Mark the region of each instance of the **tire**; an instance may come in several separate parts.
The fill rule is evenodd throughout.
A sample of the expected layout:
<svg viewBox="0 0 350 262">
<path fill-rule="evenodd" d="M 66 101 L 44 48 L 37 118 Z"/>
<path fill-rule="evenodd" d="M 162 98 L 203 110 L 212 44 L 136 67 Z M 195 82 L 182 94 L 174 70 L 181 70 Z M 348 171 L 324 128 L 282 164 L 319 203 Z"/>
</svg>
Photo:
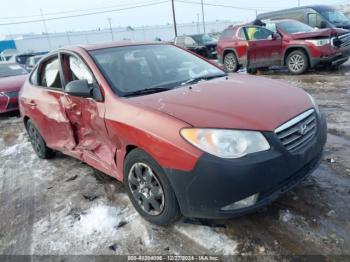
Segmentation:
<svg viewBox="0 0 350 262">
<path fill-rule="evenodd" d="M 258 70 L 257 68 L 248 68 L 247 71 L 248 74 L 252 74 L 253 75 L 257 74 Z"/>
<path fill-rule="evenodd" d="M 170 184 L 163 170 L 157 162 L 153 158 L 143 151 L 139 149 L 134 149 L 126 156 L 124 167 L 124 181 L 128 195 L 134 207 L 144 219 L 154 224 L 162 226 L 166 226 L 170 225 L 179 219 L 181 215 L 175 193 Z"/>
<path fill-rule="evenodd" d="M 288 69 L 291 74 L 297 75 L 305 73 L 308 69 L 309 68 L 309 64 L 308 59 L 305 53 L 306 52 L 304 52 L 300 50 L 296 50 L 296 51 L 291 52 L 288 56 L 286 60 L 286 64 Z"/>
<path fill-rule="evenodd" d="M 55 152 L 51 149 L 47 147 L 46 143 L 41 135 L 39 131 L 31 120 L 27 120 L 26 127 L 29 138 L 33 148 L 38 157 L 42 159 L 48 159 L 53 157 Z"/>
<path fill-rule="evenodd" d="M 235 53 L 231 52 L 230 52 L 224 56 L 223 62 L 225 70 L 229 73 L 236 72 L 238 71 L 239 67 L 238 61 L 236 56 Z"/>
</svg>

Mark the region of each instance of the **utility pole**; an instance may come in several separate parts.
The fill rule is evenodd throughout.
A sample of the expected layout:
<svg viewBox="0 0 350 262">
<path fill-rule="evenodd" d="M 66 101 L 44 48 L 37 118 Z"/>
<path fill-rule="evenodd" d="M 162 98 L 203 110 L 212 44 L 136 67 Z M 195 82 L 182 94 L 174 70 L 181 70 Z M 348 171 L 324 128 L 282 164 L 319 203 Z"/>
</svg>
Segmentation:
<svg viewBox="0 0 350 262">
<path fill-rule="evenodd" d="M 172 0 L 172 10 L 173 14 L 174 28 L 175 36 L 176 38 L 178 34 L 177 33 L 177 29 L 176 20 L 175 13 L 174 0 Z"/>
<path fill-rule="evenodd" d="M 299 8 L 301 4 L 301 0 L 298 0 L 298 6 Z"/>
<path fill-rule="evenodd" d="M 114 41 L 113 28 L 112 30 L 111 18 L 108 18 L 108 21 L 111 34 L 112 41 Z"/>
<path fill-rule="evenodd" d="M 204 6 L 203 0 L 201 0 L 202 12 L 202 17 L 203 27 L 204 35 L 206 33 L 205 22 Z"/>
<path fill-rule="evenodd" d="M 42 9 L 40 7 L 40 12 L 44 28 L 44 31 L 47 37 L 47 39 L 50 51 L 52 49 L 51 40 L 50 40 L 48 32 L 47 27 L 44 16 Z"/>
</svg>

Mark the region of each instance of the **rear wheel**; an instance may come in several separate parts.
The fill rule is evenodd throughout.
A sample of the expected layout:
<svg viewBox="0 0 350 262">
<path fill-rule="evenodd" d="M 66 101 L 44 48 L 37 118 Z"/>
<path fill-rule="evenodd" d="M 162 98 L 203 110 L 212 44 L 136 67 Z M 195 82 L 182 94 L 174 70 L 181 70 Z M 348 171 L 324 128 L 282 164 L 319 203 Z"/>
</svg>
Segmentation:
<svg viewBox="0 0 350 262">
<path fill-rule="evenodd" d="M 164 226 L 169 225 L 176 221 L 180 216 L 180 211 L 175 194 L 168 180 L 165 175 L 163 170 L 155 160 L 143 151 L 139 149 L 135 149 L 127 155 L 125 161 L 124 172 L 124 179 L 129 197 L 136 210 L 148 221 L 155 224 Z"/>
<path fill-rule="evenodd" d="M 54 153 L 54 151 L 46 146 L 46 144 L 44 140 L 38 130 L 34 124 L 31 120 L 28 120 L 26 125 L 27 129 L 27 131 L 30 141 L 35 152 L 38 156 L 39 158 L 46 159 L 53 157 Z"/>
<path fill-rule="evenodd" d="M 299 50 L 297 50 L 290 53 L 287 58 L 286 61 L 287 66 L 290 73 L 297 75 L 299 74 L 303 74 L 309 67 L 309 65 L 308 60 L 306 55 L 303 51 Z"/>
<path fill-rule="evenodd" d="M 227 72 L 234 72 L 238 71 L 239 67 L 238 61 L 236 56 L 232 51 L 224 56 L 224 67 Z"/>
</svg>

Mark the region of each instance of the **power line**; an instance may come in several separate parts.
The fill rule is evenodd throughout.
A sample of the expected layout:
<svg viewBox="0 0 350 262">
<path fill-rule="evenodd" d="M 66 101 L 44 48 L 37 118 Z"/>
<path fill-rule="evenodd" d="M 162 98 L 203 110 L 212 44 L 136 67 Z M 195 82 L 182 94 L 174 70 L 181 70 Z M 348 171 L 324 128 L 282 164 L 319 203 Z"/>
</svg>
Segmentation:
<svg viewBox="0 0 350 262">
<path fill-rule="evenodd" d="M 133 9 L 144 7 L 157 5 L 165 3 L 167 3 L 170 1 L 166 0 L 168 1 L 163 1 L 146 4 L 142 4 L 134 6 L 116 9 L 101 11 L 92 12 L 88 13 L 72 15 L 49 18 L 44 19 L 46 21 L 58 20 L 62 19 L 73 18 L 88 16 L 99 14 L 109 13 L 114 12 Z M 5 23 L 0 23 L 0 26 L 16 25 L 19 24 L 34 23 L 43 22 L 43 19 L 35 19 L 33 20 L 22 21 Z"/>
<path fill-rule="evenodd" d="M 108 6 L 91 8 L 85 9 L 77 9 L 62 11 L 57 12 L 53 12 L 45 13 L 45 16 L 49 16 L 56 15 L 73 13 L 89 11 L 97 10 L 106 9 L 117 7 L 121 7 L 128 6 L 132 5 L 157 3 L 158 2 L 153 0 L 151 1 L 146 1 L 134 3 L 130 4 L 131 3 L 126 4 L 112 5 Z M 41 14 L 37 14 L 37 15 L 18 16 L 4 17 L 0 17 L 0 20 L 15 19 L 26 18 L 41 17 Z"/>
<path fill-rule="evenodd" d="M 205 3 L 203 4 L 207 6 L 222 7 L 235 9 L 242 10 L 252 11 L 261 10 L 270 10 L 275 9 L 277 8 L 269 7 L 247 7 L 235 6 L 222 4 L 206 3 Z M 189 0 L 176 0 L 176 2 L 179 2 L 187 4 L 191 4 L 202 5 L 200 4 L 202 3 Z M 277 7 L 280 8 L 282 7 Z"/>
</svg>

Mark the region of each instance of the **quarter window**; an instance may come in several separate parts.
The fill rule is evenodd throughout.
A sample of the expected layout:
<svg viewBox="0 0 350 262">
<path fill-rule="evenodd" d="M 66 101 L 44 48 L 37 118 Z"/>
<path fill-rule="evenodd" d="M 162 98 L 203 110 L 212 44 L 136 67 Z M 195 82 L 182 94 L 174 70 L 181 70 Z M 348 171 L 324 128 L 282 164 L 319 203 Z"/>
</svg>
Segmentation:
<svg viewBox="0 0 350 262">
<path fill-rule="evenodd" d="M 49 60 L 43 64 L 41 71 L 41 75 L 39 83 L 40 83 L 40 86 L 52 88 L 62 88 L 62 85 L 60 77 L 59 62 L 57 55 L 56 57 Z"/>
</svg>

